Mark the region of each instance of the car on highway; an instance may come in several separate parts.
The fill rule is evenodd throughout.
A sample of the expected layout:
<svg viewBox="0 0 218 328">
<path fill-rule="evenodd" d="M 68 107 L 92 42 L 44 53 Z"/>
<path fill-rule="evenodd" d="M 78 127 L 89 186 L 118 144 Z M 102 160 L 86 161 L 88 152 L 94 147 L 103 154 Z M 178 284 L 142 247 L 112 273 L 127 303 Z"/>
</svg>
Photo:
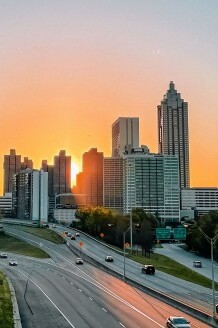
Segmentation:
<svg viewBox="0 0 218 328">
<path fill-rule="evenodd" d="M 75 240 L 76 239 L 75 235 L 73 235 L 69 238 L 71 238 L 71 240 Z"/>
<path fill-rule="evenodd" d="M 106 256 L 105 259 L 106 262 L 113 262 L 113 257 L 111 256 Z"/>
<path fill-rule="evenodd" d="M 145 274 L 149 274 L 154 275 L 155 271 L 155 267 L 153 265 L 149 264 L 148 265 L 144 265 L 141 269 L 141 271 L 144 275 L 145 272 Z"/>
<path fill-rule="evenodd" d="M 10 266 L 17 266 L 17 261 L 15 260 L 10 260 L 9 263 Z"/>
<path fill-rule="evenodd" d="M 56 225 L 54 224 L 52 224 L 52 228 L 56 228 Z"/>
<path fill-rule="evenodd" d="M 68 231 L 64 231 L 64 234 L 67 235 L 68 233 Z"/>
<path fill-rule="evenodd" d="M 166 328 L 191 328 L 191 325 L 189 321 L 183 317 L 177 317 L 171 316 L 167 319 L 166 324 Z"/>
<path fill-rule="evenodd" d="M 83 262 L 82 258 L 76 258 L 76 264 L 83 264 Z"/>
<path fill-rule="evenodd" d="M 77 236 L 80 236 L 80 233 L 78 232 L 77 231 L 75 235 Z"/>
<path fill-rule="evenodd" d="M 1 253 L 0 256 L 0 258 L 7 258 L 8 257 L 6 253 Z"/>
<path fill-rule="evenodd" d="M 194 260 L 196 261 L 193 261 L 193 267 L 201 268 L 202 266 L 202 262 L 198 260 Z"/>
<path fill-rule="evenodd" d="M 67 237 L 71 237 L 73 235 L 71 233 L 67 233 Z"/>
</svg>

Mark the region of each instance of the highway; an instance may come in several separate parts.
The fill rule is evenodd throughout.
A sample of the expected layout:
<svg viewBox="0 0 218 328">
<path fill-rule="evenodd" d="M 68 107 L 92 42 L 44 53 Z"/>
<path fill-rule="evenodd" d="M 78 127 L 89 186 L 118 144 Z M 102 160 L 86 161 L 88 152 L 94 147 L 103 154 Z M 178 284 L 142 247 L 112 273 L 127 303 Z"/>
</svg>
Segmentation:
<svg viewBox="0 0 218 328">
<path fill-rule="evenodd" d="M 208 326 L 153 298 L 140 291 L 135 289 L 124 282 L 85 262 L 83 266 L 75 266 L 75 256 L 66 245 L 56 245 L 44 240 L 16 229 L 7 227 L 6 230 L 10 231 L 10 234 L 16 234 L 34 244 L 38 243 L 49 253 L 52 259 L 46 260 L 38 260 L 17 255 L 12 256 L 18 260 L 18 267 L 9 267 L 7 259 L 0 259 L 0 266 L 4 269 L 11 280 L 15 288 L 22 319 L 23 327 L 38 327 L 42 328 L 47 327 L 74 327 L 78 328 L 95 327 L 145 327 L 165 327 L 165 322 L 168 315 L 182 315 L 188 318 L 191 322 L 193 327 L 203 328 Z M 79 244 L 79 240 L 83 239 L 85 244 L 85 237 L 78 237 L 77 244 Z M 151 279 L 155 277 L 149 277 L 143 275 L 144 279 Z"/>
</svg>

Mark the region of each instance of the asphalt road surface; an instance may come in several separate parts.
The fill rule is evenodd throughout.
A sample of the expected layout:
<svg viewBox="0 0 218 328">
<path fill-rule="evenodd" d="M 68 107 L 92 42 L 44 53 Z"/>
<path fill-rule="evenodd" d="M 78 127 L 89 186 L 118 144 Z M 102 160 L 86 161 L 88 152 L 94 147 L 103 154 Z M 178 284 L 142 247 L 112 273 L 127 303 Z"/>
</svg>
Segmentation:
<svg viewBox="0 0 218 328">
<path fill-rule="evenodd" d="M 142 328 L 165 327 L 166 318 L 170 315 L 181 315 L 187 317 L 191 322 L 193 327 L 203 328 L 209 326 L 161 302 L 130 286 L 124 282 L 93 266 L 85 262 L 83 266 L 75 266 L 75 256 L 66 245 L 57 245 L 15 229 L 7 228 L 12 233 L 16 234 L 34 244 L 38 243 L 51 255 L 52 259 L 46 260 L 38 260 L 17 255 L 9 255 L 18 261 L 18 267 L 9 267 L 7 259 L 0 259 L 0 267 L 4 269 L 14 285 L 22 320 L 23 328 L 41 327 L 40 328 L 54 327 L 99 328 L 106 327 L 111 328 L 115 327 Z M 143 280 L 150 280 L 152 283 L 152 277 L 143 275 Z M 78 244 L 82 237 L 79 237 Z M 104 254 L 100 255 L 104 258 Z"/>
</svg>

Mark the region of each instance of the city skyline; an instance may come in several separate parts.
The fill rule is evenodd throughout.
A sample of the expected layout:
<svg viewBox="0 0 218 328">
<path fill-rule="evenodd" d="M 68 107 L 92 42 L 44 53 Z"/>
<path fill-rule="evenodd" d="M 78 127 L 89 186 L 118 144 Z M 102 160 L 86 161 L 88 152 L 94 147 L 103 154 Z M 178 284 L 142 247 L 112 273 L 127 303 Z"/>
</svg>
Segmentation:
<svg viewBox="0 0 218 328">
<path fill-rule="evenodd" d="M 111 155 L 111 125 L 119 117 L 140 117 L 140 143 L 148 146 L 151 152 L 157 152 L 158 147 L 157 132 L 157 116 L 156 109 L 167 90 L 170 81 L 174 81 L 177 88 L 189 105 L 190 185 L 194 187 L 218 186 L 218 175 L 216 162 L 218 158 L 216 124 L 218 117 L 216 94 L 218 86 L 218 44 L 216 33 L 218 26 L 216 15 L 218 8 L 218 1 L 191 1 L 186 3 L 169 0 L 157 1 L 129 1 L 111 2 L 95 0 L 85 4 L 75 1 L 42 1 L 32 2 L 24 0 L 18 3 L 9 1 L 0 3 L 0 33 L 2 41 L 0 48 L 0 69 L 1 75 L 0 104 L 1 108 L 0 133 L 1 142 L 0 151 L 0 185 L 3 190 L 3 159 L 10 149 L 16 149 L 17 154 L 30 158 L 34 164 L 34 168 L 40 169 L 41 160 L 47 158 L 49 164 L 60 149 L 65 149 L 78 169 L 82 167 L 82 154 L 95 147 L 107 157 Z"/>
</svg>

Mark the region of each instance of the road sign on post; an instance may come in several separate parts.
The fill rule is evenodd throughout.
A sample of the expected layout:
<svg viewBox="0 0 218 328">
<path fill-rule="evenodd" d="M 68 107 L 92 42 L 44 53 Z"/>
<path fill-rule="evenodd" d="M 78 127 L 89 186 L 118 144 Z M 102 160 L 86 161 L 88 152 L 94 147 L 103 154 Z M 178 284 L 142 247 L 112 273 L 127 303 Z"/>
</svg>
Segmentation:
<svg viewBox="0 0 218 328">
<path fill-rule="evenodd" d="M 159 240 L 167 240 L 171 238 L 171 229 L 167 228 L 156 228 L 156 239 Z"/>
<path fill-rule="evenodd" d="M 174 228 L 173 232 L 174 238 L 174 239 L 181 240 L 185 240 L 186 238 L 186 228 Z"/>
</svg>

